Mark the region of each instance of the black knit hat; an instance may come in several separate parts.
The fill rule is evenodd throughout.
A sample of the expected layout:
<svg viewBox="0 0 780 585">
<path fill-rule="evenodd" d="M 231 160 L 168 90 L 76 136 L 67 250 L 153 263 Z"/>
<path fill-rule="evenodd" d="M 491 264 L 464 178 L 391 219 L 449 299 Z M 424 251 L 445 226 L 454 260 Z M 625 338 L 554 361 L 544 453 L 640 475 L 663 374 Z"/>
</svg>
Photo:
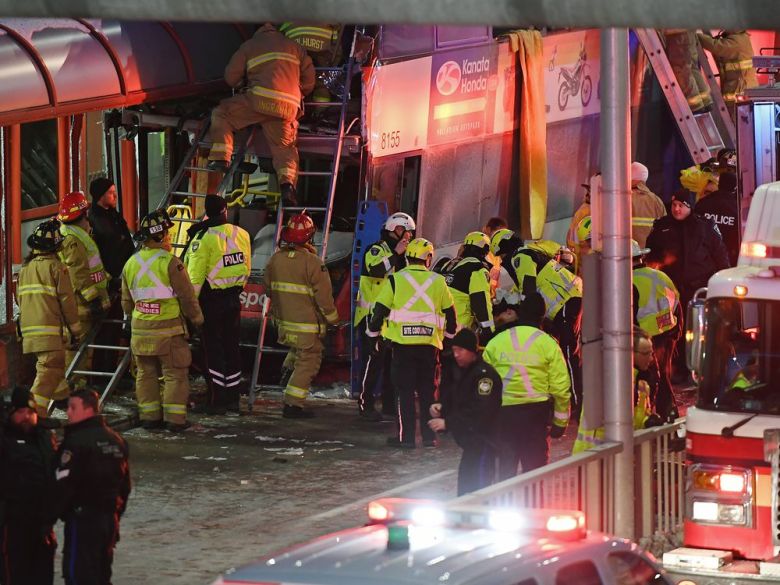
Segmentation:
<svg viewBox="0 0 780 585">
<path fill-rule="evenodd" d="M 32 394 L 28 388 L 18 386 L 13 389 L 8 410 L 9 414 L 10 414 L 21 408 L 29 408 L 35 410 L 35 402 Z"/>
<path fill-rule="evenodd" d="M 114 182 L 107 178 L 103 177 L 100 177 L 93 180 L 90 185 L 89 191 L 94 201 L 98 200 L 107 192 L 110 187 L 114 185 Z"/>
<path fill-rule="evenodd" d="M 222 214 L 222 212 L 227 208 L 227 204 L 224 198 L 217 195 L 210 194 L 205 197 L 205 207 L 206 215 L 210 218 L 216 217 Z"/>
<path fill-rule="evenodd" d="M 692 209 L 695 204 L 696 196 L 693 192 L 683 189 L 676 192 L 672 195 L 672 201 L 678 201 Z"/>
<path fill-rule="evenodd" d="M 452 345 L 453 347 L 457 346 L 475 353 L 477 353 L 478 342 L 476 333 L 469 329 L 463 328 L 455 335 L 452 341 Z"/>
</svg>

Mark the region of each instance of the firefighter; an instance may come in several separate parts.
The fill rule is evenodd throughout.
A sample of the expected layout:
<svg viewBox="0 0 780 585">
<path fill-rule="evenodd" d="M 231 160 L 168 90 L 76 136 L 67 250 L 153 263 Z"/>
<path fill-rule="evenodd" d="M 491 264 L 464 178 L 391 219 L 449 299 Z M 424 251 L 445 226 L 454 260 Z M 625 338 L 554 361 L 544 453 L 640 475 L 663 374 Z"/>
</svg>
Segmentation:
<svg viewBox="0 0 780 585">
<path fill-rule="evenodd" d="M 706 82 L 699 66 L 699 58 L 697 41 L 695 31 L 683 29 L 668 29 L 663 31 L 667 55 L 679 87 L 686 99 L 690 108 L 693 113 L 708 111 L 712 104 L 712 99 L 709 87 Z"/>
<path fill-rule="evenodd" d="M 225 71 L 225 79 L 230 87 L 237 88 L 247 82 L 246 90 L 222 101 L 212 112 L 209 135 L 212 145 L 209 156 L 211 170 L 225 170 L 233 154 L 233 132 L 253 124 L 260 124 L 271 152 L 273 165 L 280 185 L 283 199 L 289 204 L 296 204 L 295 190 L 298 174 L 297 130 L 302 98 L 313 90 L 315 81 L 312 61 L 304 48 L 284 36 L 269 23 L 265 23 L 255 33 L 252 38 L 244 42 L 230 60 Z"/>
<path fill-rule="evenodd" d="M 457 322 L 453 301 L 443 276 L 429 271 L 434 252 L 434 246 L 426 239 L 416 238 L 410 242 L 406 250 L 408 266 L 388 277 L 377 295 L 367 328 L 368 336 L 378 338 L 380 334 L 391 344 L 391 376 L 398 406 L 399 423 L 397 436 L 388 438 L 388 446 L 415 449 L 416 426 L 415 421 L 415 391 L 419 399 L 420 429 L 424 447 L 436 447 L 435 433 L 428 426 L 430 411 L 436 392 L 436 372 L 444 338 L 452 339 L 456 332 Z"/>
<path fill-rule="evenodd" d="M 495 310 L 498 332 L 485 348 L 483 359 L 497 371 L 503 382 L 501 407 L 498 421 L 499 481 L 516 476 L 519 462 L 524 473 L 545 465 L 549 462 L 549 437 L 558 438 L 563 436 L 569 420 L 569 389 L 571 381 L 562 352 L 555 339 L 541 330 L 541 323 L 545 313 L 545 302 L 538 293 L 531 293 L 518 305 L 503 304 L 503 308 Z"/>
<path fill-rule="evenodd" d="M 698 32 L 698 39 L 704 49 L 710 52 L 715 59 L 719 74 L 722 95 L 733 120 L 736 115 L 736 104 L 737 96 L 741 94 L 747 89 L 756 87 L 758 83 L 755 67 L 752 60 L 754 53 L 749 33 L 745 30 L 724 30 L 714 38 L 710 33 Z"/>
<path fill-rule="evenodd" d="M 170 252 L 170 229 L 174 226 L 165 210 L 157 210 L 147 215 L 141 221 L 135 238 L 143 243 L 141 249 L 128 260 L 123 271 L 122 294 L 122 307 L 125 315 L 132 315 L 130 348 L 137 362 L 136 393 L 142 427 L 149 429 L 166 428 L 173 432 L 179 432 L 189 427 L 187 420 L 187 405 L 189 393 L 188 371 L 191 361 L 191 354 L 187 339 L 185 317 L 196 327 L 200 327 L 204 320 L 193 286 L 181 261 Z M 162 375 L 164 382 L 161 390 L 159 379 Z"/>
<path fill-rule="evenodd" d="M 312 59 L 314 67 L 326 68 L 334 66 L 340 56 L 340 26 L 335 24 L 286 22 L 279 26 L 279 31 L 289 39 L 296 42 L 304 48 Z M 325 75 L 321 74 L 317 76 L 312 98 L 316 102 L 329 102 L 331 98 L 330 93 L 323 83 L 323 78 L 328 74 L 324 71 Z"/>
<path fill-rule="evenodd" d="M 65 379 L 66 362 L 65 349 L 78 344 L 82 331 L 76 301 L 68 271 L 57 255 L 63 241 L 59 221 L 52 219 L 39 224 L 28 238 L 30 252 L 19 273 L 17 288 L 17 298 L 20 309 L 19 327 L 22 338 L 23 353 L 34 353 L 36 357 L 36 376 L 32 388 L 37 414 L 45 418 L 53 395 L 62 398 L 69 394 L 69 387 Z"/>
<path fill-rule="evenodd" d="M 478 340 L 476 334 L 469 329 L 461 329 L 452 340 L 452 352 L 460 373 L 457 384 L 453 388 L 442 386 L 441 402 L 431 405 L 429 427 L 436 432 L 449 431 L 463 451 L 458 470 L 457 491 L 458 496 L 478 490 L 493 483 L 495 468 L 495 457 L 494 430 L 501 406 L 502 381 L 495 369 L 484 361 L 478 352 Z"/>
<path fill-rule="evenodd" d="M 57 217 L 62 223 L 60 231 L 64 238 L 59 253 L 60 260 L 67 266 L 76 299 L 82 334 L 86 336 L 95 326 L 110 307 L 108 292 L 108 280 L 98 248 L 90 233 L 90 226 L 87 214 L 89 205 L 84 194 L 80 192 L 73 192 L 65 195 L 62 199 Z M 92 365 L 92 353 L 90 349 L 79 365 L 79 369 L 90 370 Z M 76 354 L 75 350 L 68 349 L 65 356 L 66 366 L 71 363 Z M 86 381 L 77 377 L 75 385 L 84 385 Z M 54 393 L 55 400 L 67 397 Z"/>
<path fill-rule="evenodd" d="M 56 460 L 56 440 L 52 431 L 41 428 L 36 414 L 37 406 L 29 390 L 19 387 L 13 390 L 7 419 L 0 422 L 0 582 L 4 585 L 51 585 L 53 581 L 55 551 L 57 543 L 53 528 L 57 516 L 54 501 L 54 491 Z"/>
<path fill-rule="evenodd" d="M 204 317 L 204 339 L 209 385 L 209 401 L 205 411 L 223 415 L 228 405 L 237 404 L 239 394 L 247 394 L 241 387 L 240 322 L 240 295 L 251 271 L 251 246 L 249 234 L 243 229 L 227 222 L 227 206 L 224 198 L 216 195 L 207 195 L 205 199 L 205 210 L 208 219 L 197 225 L 189 245 L 185 263 L 196 294 L 199 298 Z"/>
<path fill-rule="evenodd" d="M 383 414 L 392 417 L 397 415 L 393 388 L 390 376 L 390 347 L 381 341 L 377 348 L 377 340 L 366 335 L 367 320 L 377 294 L 387 277 L 407 265 L 405 252 L 416 228 L 414 219 L 406 213 L 398 212 L 393 214 L 385 221 L 381 233 L 381 239 L 370 246 L 366 251 L 363 258 L 354 318 L 354 327 L 360 340 L 363 365 L 361 392 L 358 398 L 358 406 L 360 415 L 368 420 L 376 422 L 383 420 Z M 374 391 L 378 382 L 381 383 L 382 413 L 376 411 Z"/>
<path fill-rule="evenodd" d="M 633 263 L 633 296 L 634 318 L 635 324 L 648 334 L 651 340 L 659 375 L 657 395 L 652 397 L 656 412 L 665 420 L 669 418 L 675 420 L 677 412 L 671 381 L 672 358 L 680 333 L 680 324 L 678 316 L 681 312 L 679 292 L 670 278 L 663 272 L 645 265 L 644 256 L 651 250 L 641 249 L 636 241 L 632 239 L 631 248 Z"/>
<path fill-rule="evenodd" d="M 647 187 L 646 182 L 649 175 L 649 169 L 644 165 L 636 161 L 631 164 L 631 185 L 632 191 L 631 196 L 632 218 L 632 237 L 643 247 L 656 219 L 666 216 L 666 209 L 662 200 Z"/>
<path fill-rule="evenodd" d="M 103 417 L 99 415 L 99 396 L 94 390 L 80 390 L 70 397 L 68 407 L 68 423 L 58 453 L 58 467 L 56 471 L 57 499 L 61 517 L 64 521 L 63 577 L 66 585 L 79 585 L 83 584 L 110 585 L 114 550 L 119 537 L 119 521 L 125 510 L 131 489 L 127 444 L 123 438 L 108 427 Z"/>
<path fill-rule="evenodd" d="M 635 327 L 633 335 L 633 413 L 632 422 L 634 431 L 661 425 L 663 421 L 653 411 L 650 388 L 647 382 L 639 377 L 649 369 L 653 361 L 653 345 L 648 333 Z M 589 427 L 583 414 L 580 420 L 577 437 L 573 446 L 572 454 L 596 447 L 604 442 L 605 431 L 603 426 L 594 429 Z"/>
<path fill-rule="evenodd" d="M 317 255 L 316 250 L 312 243 L 316 228 L 311 218 L 304 212 L 291 217 L 286 226 L 282 229 L 280 248 L 269 260 L 263 276 L 266 289 L 270 292 L 272 314 L 278 330 L 278 342 L 290 348 L 283 366 L 292 372 L 285 386 L 282 416 L 286 418 L 312 418 L 314 413 L 303 408 L 313 379 L 319 370 L 324 349 L 322 339 L 326 333 L 328 325 L 335 325 L 339 320 L 332 293 L 332 286 L 327 268 Z"/>
<path fill-rule="evenodd" d="M 585 189 L 583 201 L 577 209 L 572 217 L 566 237 L 566 246 L 577 253 L 577 249 L 579 242 L 576 233 L 578 227 L 583 218 L 591 215 L 591 207 L 590 203 L 591 197 L 591 183 L 584 183 L 580 185 Z M 593 180 L 596 175 L 590 178 L 592 182 Z"/>
</svg>

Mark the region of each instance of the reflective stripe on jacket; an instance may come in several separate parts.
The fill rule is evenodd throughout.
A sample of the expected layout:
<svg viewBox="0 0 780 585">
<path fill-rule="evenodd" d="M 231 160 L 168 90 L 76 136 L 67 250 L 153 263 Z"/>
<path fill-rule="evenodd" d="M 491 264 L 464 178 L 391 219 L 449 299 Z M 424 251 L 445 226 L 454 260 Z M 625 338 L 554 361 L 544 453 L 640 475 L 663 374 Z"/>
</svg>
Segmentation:
<svg viewBox="0 0 780 585">
<path fill-rule="evenodd" d="M 221 225 L 213 226 L 199 233 L 190 244 L 185 260 L 185 264 L 197 296 L 206 281 L 212 289 L 225 289 L 233 287 L 244 287 L 251 270 L 251 246 L 248 231 L 234 225 L 226 223 Z"/>
<path fill-rule="evenodd" d="M 140 251 L 133 255 L 124 267 L 123 275 L 134 303 L 133 320 L 150 321 L 162 321 L 176 319 L 181 313 L 179 303 L 173 290 L 168 272 L 168 268 L 172 258 L 172 254 L 164 249 L 143 247 Z"/>
<path fill-rule="evenodd" d="M 385 240 L 381 240 L 369 246 L 363 257 L 359 282 L 359 289 L 356 302 L 354 325 L 358 325 L 370 312 L 377 295 L 388 275 L 394 272 L 394 252 Z"/>
<path fill-rule="evenodd" d="M 484 329 L 492 330 L 494 326 L 492 310 L 490 275 L 482 261 L 473 257 L 467 257 L 459 261 L 451 271 L 444 276 L 451 293 L 453 300 L 459 328 L 463 327 L 473 329 L 477 327 Z"/>
<path fill-rule="evenodd" d="M 570 298 L 582 297 L 582 280 L 554 260 L 550 260 L 539 272 L 537 279 L 537 289 L 544 299 L 546 308 L 545 316 L 552 321 Z"/>
<path fill-rule="evenodd" d="M 671 280 L 664 272 L 648 267 L 640 267 L 633 270 L 634 285 L 639 293 L 639 300 L 637 310 L 637 318 L 639 326 L 652 337 L 674 328 L 677 324 L 677 319 L 675 313 L 676 308 L 679 302 L 679 293 Z"/>
<path fill-rule="evenodd" d="M 338 27 L 327 24 L 308 24 L 292 22 L 285 22 L 279 27 L 279 31 L 291 40 L 295 41 L 308 51 L 313 53 L 326 51 L 331 49 L 338 41 L 339 31 Z"/>
<path fill-rule="evenodd" d="M 104 307 L 108 307 L 108 296 L 107 289 L 108 281 L 99 252 L 98 248 L 91 236 L 81 227 L 71 224 L 61 224 L 60 231 L 64 238 L 62 246 L 59 252 L 59 257 L 68 268 L 73 288 L 83 310 L 92 301 L 99 298 Z"/>
<path fill-rule="evenodd" d="M 390 310 L 382 330 L 382 336 L 393 342 L 404 345 L 432 345 L 442 350 L 446 322 L 444 311 L 453 306 L 453 300 L 444 278 L 440 275 L 429 271 L 423 266 L 414 264 L 409 266 L 390 276 L 383 285 L 375 301 L 375 307 L 381 305 Z"/>
<path fill-rule="evenodd" d="M 635 185 L 632 189 L 631 201 L 632 211 L 632 238 L 638 242 L 640 248 L 644 248 L 646 243 L 647 238 L 652 229 L 655 220 L 666 215 L 666 209 L 661 199 L 651 191 L 648 188 L 644 183 L 640 182 Z"/>
<path fill-rule="evenodd" d="M 758 82 L 755 69 L 752 60 L 754 52 L 749 34 L 745 30 L 733 33 L 727 33 L 714 37 L 707 34 L 699 33 L 698 38 L 703 48 L 711 52 L 718 68 L 723 99 L 727 102 L 734 102 L 739 94 L 743 93 L 747 89 L 758 86 Z"/>
<path fill-rule="evenodd" d="M 534 326 L 518 325 L 500 332 L 487 344 L 483 357 L 484 361 L 494 367 L 502 379 L 503 387 L 502 406 L 544 402 L 552 398 L 554 405 L 554 424 L 566 428 L 569 417 L 569 397 L 570 378 L 565 360 L 558 344 L 554 338 Z"/>
</svg>

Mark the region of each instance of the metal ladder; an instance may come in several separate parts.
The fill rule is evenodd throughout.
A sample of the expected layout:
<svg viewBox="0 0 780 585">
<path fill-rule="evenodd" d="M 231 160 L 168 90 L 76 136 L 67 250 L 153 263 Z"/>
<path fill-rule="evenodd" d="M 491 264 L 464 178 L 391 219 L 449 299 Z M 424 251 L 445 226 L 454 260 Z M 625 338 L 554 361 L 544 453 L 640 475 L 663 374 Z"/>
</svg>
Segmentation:
<svg viewBox="0 0 780 585">
<path fill-rule="evenodd" d="M 320 258 L 324 263 L 326 256 L 337 181 L 344 139 L 346 118 L 350 97 L 350 87 L 355 61 L 353 57 L 357 35 L 357 28 L 353 38 L 349 57 L 344 66 L 315 68 L 317 72 L 336 71 L 345 71 L 345 86 L 341 101 L 322 102 L 306 101 L 303 106 L 316 107 L 340 107 L 339 117 L 336 134 L 332 136 L 334 146 L 331 171 L 299 171 L 298 177 L 329 177 L 326 205 L 321 207 L 286 206 L 281 198 L 277 209 L 276 228 L 274 238 L 275 248 L 278 249 L 278 244 L 284 223 L 289 214 L 305 211 L 312 213 L 324 214 L 322 241 L 320 245 Z M 270 316 L 270 297 L 266 294 L 263 304 L 252 373 L 249 383 L 249 403 L 252 408 L 257 390 L 281 390 L 284 386 L 277 385 L 259 384 L 259 372 L 263 354 L 275 354 L 284 355 L 288 353 L 289 349 L 265 345 L 267 327 Z"/>
<path fill-rule="evenodd" d="M 717 150 L 725 146 L 734 147 L 734 128 L 724 104 L 717 83 L 714 88 L 709 75 L 711 90 L 717 106 L 714 110 L 721 124 L 717 124 L 711 112 L 693 114 L 686 98 L 679 86 L 666 53 L 664 45 L 655 29 L 635 29 L 636 34 L 650 62 L 670 108 L 682 137 L 693 160 L 697 165 L 713 157 Z"/>
<path fill-rule="evenodd" d="M 80 345 L 73 359 L 66 369 L 65 378 L 69 383 L 74 376 L 96 377 L 104 379 L 108 378 L 108 381 L 100 393 L 101 405 L 114 390 L 129 366 L 131 358 L 130 346 L 107 345 L 93 343 L 102 327 L 107 324 L 114 324 L 124 326 L 127 322 L 123 319 L 114 319 L 104 318 L 97 322 L 87 335 Z M 82 370 L 77 369 L 82 360 L 90 350 L 99 350 L 117 352 L 121 353 L 121 357 L 118 361 L 116 368 L 111 371 Z M 53 404 L 49 404 L 49 412 L 53 409 Z"/>
</svg>

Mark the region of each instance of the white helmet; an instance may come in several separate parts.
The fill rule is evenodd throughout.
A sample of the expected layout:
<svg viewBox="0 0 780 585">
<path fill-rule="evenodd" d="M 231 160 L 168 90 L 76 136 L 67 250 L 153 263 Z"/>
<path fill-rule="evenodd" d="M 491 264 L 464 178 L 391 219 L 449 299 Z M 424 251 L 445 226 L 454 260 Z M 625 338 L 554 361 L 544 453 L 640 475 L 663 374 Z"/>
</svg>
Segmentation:
<svg viewBox="0 0 780 585">
<path fill-rule="evenodd" d="M 417 228 L 414 219 L 408 214 L 401 212 L 396 212 L 389 217 L 386 221 L 383 229 L 391 232 L 395 230 L 396 227 L 402 227 L 407 231 L 413 231 Z"/>
</svg>

